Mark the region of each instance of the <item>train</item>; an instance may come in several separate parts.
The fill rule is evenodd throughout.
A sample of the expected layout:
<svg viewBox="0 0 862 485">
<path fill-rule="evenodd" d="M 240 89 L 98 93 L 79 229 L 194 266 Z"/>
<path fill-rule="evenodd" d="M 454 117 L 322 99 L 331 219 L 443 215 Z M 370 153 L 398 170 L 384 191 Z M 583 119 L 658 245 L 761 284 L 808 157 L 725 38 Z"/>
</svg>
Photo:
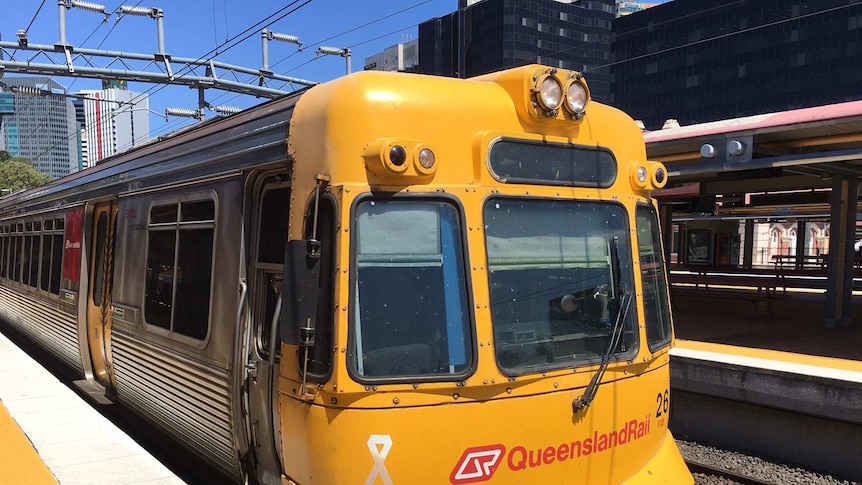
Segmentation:
<svg viewBox="0 0 862 485">
<path fill-rule="evenodd" d="M 642 133 L 629 115 L 591 99 L 585 76 L 575 71 L 534 64 L 466 79 L 383 72 L 359 72 L 171 133 L 46 185 L 0 198 L 0 318 L 78 374 L 77 384 L 97 401 L 125 406 L 236 483 L 278 484 L 551 483 L 612 484 L 693 483 L 669 428 L 669 351 L 674 338 L 657 208 L 650 194 L 667 183 L 664 165 L 647 160 Z"/>
</svg>

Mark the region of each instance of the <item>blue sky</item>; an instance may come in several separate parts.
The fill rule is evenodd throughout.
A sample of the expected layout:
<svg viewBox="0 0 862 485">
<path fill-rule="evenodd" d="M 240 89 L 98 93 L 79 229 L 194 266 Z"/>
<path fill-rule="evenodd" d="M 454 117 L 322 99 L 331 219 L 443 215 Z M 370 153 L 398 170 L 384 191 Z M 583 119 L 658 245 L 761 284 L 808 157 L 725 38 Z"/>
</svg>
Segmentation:
<svg viewBox="0 0 862 485">
<path fill-rule="evenodd" d="M 418 23 L 450 13 L 457 8 L 457 0 L 409 0 L 401 2 L 329 0 L 276 1 L 272 0 L 147 0 L 89 0 L 104 5 L 109 13 L 118 11 L 120 5 L 161 8 L 164 12 L 164 41 L 166 53 L 177 57 L 194 58 L 205 56 L 226 63 L 256 69 L 262 66 L 260 29 L 266 28 L 277 32 L 299 36 L 304 48 L 300 53 L 295 45 L 279 42 L 269 42 L 269 67 L 275 73 L 322 82 L 344 75 L 345 59 L 326 55 L 315 60 L 315 50 L 320 45 L 352 49 L 352 71 L 362 70 L 365 58 L 397 43 L 418 38 Z M 104 15 L 78 9 L 66 10 L 67 42 L 75 47 L 150 54 L 157 52 L 156 22 L 149 17 L 125 16 L 118 21 L 116 12 L 103 23 Z M 18 30 L 27 29 L 30 44 L 54 45 L 59 39 L 58 6 L 55 0 L 17 0 L 14 7 L 6 6 L 0 16 L 0 33 L 3 41 L 14 41 Z M 130 90 L 150 93 L 150 109 L 163 113 L 166 107 L 196 109 L 198 100 L 197 91 L 181 86 L 156 86 L 145 83 L 129 83 Z M 211 104 L 249 107 L 266 100 L 217 90 L 207 90 L 206 98 Z M 187 124 L 192 120 L 172 118 L 167 124 L 163 117 L 150 115 L 150 135 L 154 137 Z M 102 88 L 99 81 L 56 76 L 55 80 L 73 91 Z M 24 60 L 34 52 L 17 51 L 15 60 Z M 33 62 L 46 63 L 45 58 L 35 58 Z M 209 54 L 218 47 L 219 55 Z M 261 21 L 252 31 L 244 32 Z"/>
</svg>

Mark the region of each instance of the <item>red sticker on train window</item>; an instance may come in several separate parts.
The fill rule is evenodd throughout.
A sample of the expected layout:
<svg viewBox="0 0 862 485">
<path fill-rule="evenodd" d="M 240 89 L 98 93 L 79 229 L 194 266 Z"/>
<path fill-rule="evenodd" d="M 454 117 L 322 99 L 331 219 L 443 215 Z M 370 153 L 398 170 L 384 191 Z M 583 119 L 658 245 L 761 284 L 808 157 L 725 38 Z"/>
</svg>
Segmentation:
<svg viewBox="0 0 862 485">
<path fill-rule="evenodd" d="M 457 485 L 471 483 L 483 482 L 491 479 L 500 463 L 505 452 L 505 446 L 500 444 L 494 445 L 470 448 L 466 449 L 450 475 L 450 482 Z"/>
<path fill-rule="evenodd" d="M 83 208 L 67 211 L 66 218 L 63 263 L 63 278 L 75 282 L 79 282 L 81 259 L 82 229 L 83 217 Z"/>
</svg>

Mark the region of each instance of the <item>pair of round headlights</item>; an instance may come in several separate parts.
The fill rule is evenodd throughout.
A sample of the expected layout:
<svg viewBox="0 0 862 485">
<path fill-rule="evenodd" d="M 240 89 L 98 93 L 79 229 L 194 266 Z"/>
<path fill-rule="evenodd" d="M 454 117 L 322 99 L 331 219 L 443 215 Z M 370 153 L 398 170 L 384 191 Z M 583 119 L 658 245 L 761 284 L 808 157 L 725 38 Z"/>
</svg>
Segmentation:
<svg viewBox="0 0 862 485">
<path fill-rule="evenodd" d="M 578 117 L 584 113 L 589 96 L 586 86 L 577 79 L 573 79 L 564 86 L 561 83 L 557 78 L 551 75 L 546 75 L 537 82 L 536 91 L 536 98 L 539 106 L 551 115 L 555 115 L 558 110 L 562 105 L 571 115 Z"/>
<path fill-rule="evenodd" d="M 407 162 L 407 150 L 402 146 L 397 144 L 390 147 L 389 152 L 389 161 L 396 167 L 401 167 Z M 433 151 L 429 148 L 421 148 L 417 155 L 417 162 L 420 167 L 425 170 L 429 170 L 432 169 L 436 161 L 436 157 Z"/>
</svg>

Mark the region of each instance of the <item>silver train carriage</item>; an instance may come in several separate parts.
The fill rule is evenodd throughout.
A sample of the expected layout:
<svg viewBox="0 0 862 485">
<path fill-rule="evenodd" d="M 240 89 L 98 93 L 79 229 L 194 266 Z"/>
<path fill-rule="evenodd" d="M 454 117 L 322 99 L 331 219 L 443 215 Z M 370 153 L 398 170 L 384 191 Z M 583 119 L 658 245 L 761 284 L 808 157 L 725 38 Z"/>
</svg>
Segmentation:
<svg viewBox="0 0 862 485">
<path fill-rule="evenodd" d="M 92 394 L 124 403 L 230 477 L 240 479 L 253 467 L 268 481 L 280 481 L 272 412 L 277 394 L 272 383 L 277 338 L 272 338 L 287 232 L 290 178 L 286 139 L 298 93 L 227 118 L 214 119 L 111 158 L 96 166 L 38 188 L 0 198 L 0 317 L 86 378 L 76 383 Z"/>
</svg>

